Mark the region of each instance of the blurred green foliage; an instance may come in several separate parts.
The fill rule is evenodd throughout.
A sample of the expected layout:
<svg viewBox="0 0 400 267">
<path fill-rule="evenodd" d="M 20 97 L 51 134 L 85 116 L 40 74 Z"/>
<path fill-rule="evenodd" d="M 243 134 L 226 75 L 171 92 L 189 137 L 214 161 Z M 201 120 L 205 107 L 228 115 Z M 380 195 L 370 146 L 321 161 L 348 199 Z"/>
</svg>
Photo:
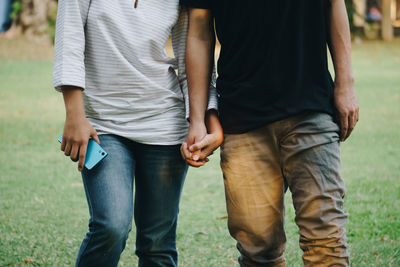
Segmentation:
<svg viewBox="0 0 400 267">
<path fill-rule="evenodd" d="M 353 0 L 345 0 L 346 7 L 348 15 L 350 28 L 351 32 L 353 32 L 355 28 L 354 25 L 353 20 L 354 22 L 354 16 L 355 10 Z"/>
<path fill-rule="evenodd" d="M 21 0 L 14 0 L 12 4 L 12 10 L 10 14 L 10 18 L 12 19 L 15 19 L 17 16 L 22 10 L 22 5 Z"/>
<path fill-rule="evenodd" d="M 54 43 L 55 38 L 56 26 L 57 9 L 56 8 L 54 9 L 49 11 L 48 22 L 48 23 L 49 29 L 48 27 L 49 34 Z"/>
</svg>

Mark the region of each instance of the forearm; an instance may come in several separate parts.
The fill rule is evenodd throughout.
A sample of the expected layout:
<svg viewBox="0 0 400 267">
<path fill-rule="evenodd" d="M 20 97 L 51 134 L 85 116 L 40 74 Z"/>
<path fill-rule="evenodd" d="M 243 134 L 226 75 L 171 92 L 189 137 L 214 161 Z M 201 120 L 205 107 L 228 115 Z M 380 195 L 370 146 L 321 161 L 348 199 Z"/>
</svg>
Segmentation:
<svg viewBox="0 0 400 267">
<path fill-rule="evenodd" d="M 62 90 L 64 101 L 66 113 L 66 117 L 68 118 L 85 117 L 84 104 L 83 105 L 82 89 L 78 87 L 68 86 L 61 86 Z"/>
<path fill-rule="evenodd" d="M 330 50 L 335 71 L 335 79 L 334 102 L 336 113 L 336 119 L 340 127 L 340 140 L 345 141 L 351 134 L 359 118 L 359 108 L 354 89 L 354 79 L 351 64 L 351 42 L 349 24 L 344 0 L 326 0 L 326 12 L 328 31 L 328 43 Z"/>
<path fill-rule="evenodd" d="M 62 86 L 61 89 L 63 94 L 66 112 L 66 118 L 64 126 L 63 136 L 61 145 L 61 149 L 66 156 L 70 156 L 71 160 L 75 161 L 79 161 L 77 170 L 82 171 L 84 165 L 88 140 L 91 138 L 95 140 L 99 144 L 101 144 L 96 131 L 88 121 L 85 116 L 82 94 L 82 89 L 78 87 L 68 86 Z"/>
<path fill-rule="evenodd" d="M 219 121 L 218 114 L 216 110 L 208 110 L 205 117 L 205 123 L 207 128 L 207 132 L 210 133 L 218 133 L 222 135 L 222 129 L 221 125 Z"/>
<path fill-rule="evenodd" d="M 186 51 L 186 64 L 190 103 L 190 119 L 191 123 L 204 123 L 206 110 L 208 99 L 208 91 L 210 87 L 210 84 L 212 69 L 214 62 L 214 50 L 215 40 L 211 15 L 209 11 L 207 11 L 194 9 L 189 11 L 189 28 Z M 199 12 L 209 12 L 198 16 Z"/>
<path fill-rule="evenodd" d="M 335 85 L 339 88 L 350 88 L 346 85 L 352 85 L 354 82 L 354 78 L 351 65 L 351 42 L 349 25 L 345 3 L 343 0 L 327 0 L 326 10 L 328 31 L 328 43 L 334 67 L 335 75 Z"/>
</svg>

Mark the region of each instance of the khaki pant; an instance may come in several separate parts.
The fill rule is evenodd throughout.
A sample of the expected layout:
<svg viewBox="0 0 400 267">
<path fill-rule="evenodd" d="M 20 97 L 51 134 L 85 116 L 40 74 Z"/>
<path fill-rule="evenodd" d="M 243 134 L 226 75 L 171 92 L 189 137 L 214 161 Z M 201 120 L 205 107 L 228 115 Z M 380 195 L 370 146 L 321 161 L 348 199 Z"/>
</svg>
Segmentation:
<svg viewBox="0 0 400 267">
<path fill-rule="evenodd" d="M 285 266 L 284 252 L 286 241 L 284 230 L 284 195 L 286 185 L 291 190 L 296 216 L 295 221 L 299 228 L 300 246 L 304 252 L 303 259 L 305 266 L 349 266 L 349 261 L 344 226 L 347 222 L 348 214 L 343 211 L 343 200 L 345 192 L 344 183 L 340 176 L 339 128 L 330 115 L 322 113 L 308 113 L 269 124 L 265 127 L 242 134 L 226 134 L 224 143 L 221 149 L 221 166 L 223 171 L 228 215 L 228 225 L 230 233 L 237 241 L 237 246 L 241 254 L 239 261 L 242 266 Z"/>
</svg>

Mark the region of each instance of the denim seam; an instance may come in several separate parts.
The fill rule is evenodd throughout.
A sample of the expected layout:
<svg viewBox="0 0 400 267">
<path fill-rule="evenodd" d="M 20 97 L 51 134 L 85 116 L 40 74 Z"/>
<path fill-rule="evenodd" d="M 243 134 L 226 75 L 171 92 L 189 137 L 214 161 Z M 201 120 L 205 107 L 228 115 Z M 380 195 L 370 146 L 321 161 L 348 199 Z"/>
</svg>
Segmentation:
<svg viewBox="0 0 400 267">
<path fill-rule="evenodd" d="M 92 239 L 92 236 L 94 235 L 90 235 L 88 242 L 87 242 L 85 247 L 82 249 L 82 253 L 80 255 L 79 260 L 76 264 L 76 266 L 79 266 L 79 264 L 82 258 L 82 256 L 86 250 L 88 246 L 88 245 Z M 92 218 L 94 221 L 94 216 L 91 200 L 90 194 L 88 189 L 87 191 L 88 199 L 89 203 L 90 213 L 91 213 L 93 217 Z M 90 229 L 89 230 L 90 232 Z"/>
</svg>

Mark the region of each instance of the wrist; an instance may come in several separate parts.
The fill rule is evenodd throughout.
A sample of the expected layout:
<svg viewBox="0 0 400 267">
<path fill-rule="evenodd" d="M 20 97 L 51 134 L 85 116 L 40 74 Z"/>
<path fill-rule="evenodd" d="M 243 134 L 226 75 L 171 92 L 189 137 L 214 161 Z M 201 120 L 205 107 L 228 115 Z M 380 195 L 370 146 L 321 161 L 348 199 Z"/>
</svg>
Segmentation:
<svg viewBox="0 0 400 267">
<path fill-rule="evenodd" d="M 75 110 L 72 108 L 66 108 L 66 118 L 69 119 L 81 119 L 86 118 L 84 110 Z"/>
<path fill-rule="evenodd" d="M 342 75 L 337 75 L 334 82 L 336 87 L 340 88 L 353 87 L 354 83 L 354 76 L 351 74 L 349 74 L 344 76 Z"/>
<path fill-rule="evenodd" d="M 64 100 L 66 115 L 67 118 L 74 118 L 85 117 L 84 105 L 83 102 L 82 93 L 82 89 L 77 87 L 68 87 L 66 86 L 62 88 L 62 89 Z"/>
<path fill-rule="evenodd" d="M 190 121 L 189 127 L 192 129 L 197 129 L 206 128 L 206 126 L 204 122 L 205 121 Z"/>
<path fill-rule="evenodd" d="M 204 124 L 205 120 L 205 115 L 203 114 L 204 115 L 199 114 L 195 114 L 191 113 L 189 117 L 189 121 L 191 125 L 197 125 Z"/>
<path fill-rule="evenodd" d="M 79 118 L 86 117 L 84 108 L 83 101 L 79 99 L 76 99 L 76 101 L 66 101 L 65 104 L 66 117 L 69 118 Z"/>
</svg>

